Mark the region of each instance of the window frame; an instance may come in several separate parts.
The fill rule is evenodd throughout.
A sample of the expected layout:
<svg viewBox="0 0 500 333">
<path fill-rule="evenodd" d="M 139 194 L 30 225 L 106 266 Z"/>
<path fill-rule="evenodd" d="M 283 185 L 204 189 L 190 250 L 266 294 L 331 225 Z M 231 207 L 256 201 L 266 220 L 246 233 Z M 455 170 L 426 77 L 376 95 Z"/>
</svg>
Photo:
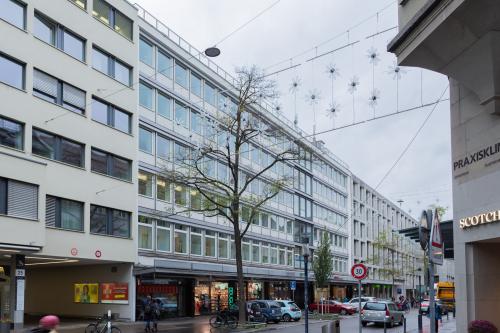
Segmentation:
<svg viewBox="0 0 500 333">
<path fill-rule="evenodd" d="M 132 162 L 130 159 L 117 155 L 108 152 L 99 148 L 92 146 L 91 149 L 91 172 L 93 173 L 110 177 L 120 180 L 130 182 L 132 181 Z M 120 159 L 128 162 L 129 168 L 128 173 L 129 175 L 128 179 L 118 177 L 113 174 L 114 162 L 114 158 Z M 92 153 L 93 151 L 106 155 L 106 173 L 98 172 L 100 171 L 93 170 L 92 165 Z"/>
<path fill-rule="evenodd" d="M 21 27 L 9 20 L 5 18 L 0 17 L 0 21 L 1 20 L 13 26 L 22 30 L 26 31 L 27 25 L 27 4 L 23 2 L 15 0 L 6 0 L 18 5 L 23 11 L 23 22 L 22 27 Z"/>
<path fill-rule="evenodd" d="M 90 211 L 89 215 L 90 223 L 90 234 L 97 235 L 126 239 L 131 239 L 132 229 L 131 221 L 132 213 L 130 212 L 117 209 L 94 204 L 90 204 Z M 128 236 L 127 237 L 112 234 L 113 224 L 114 223 L 113 216 L 113 212 L 119 212 L 128 214 Z M 102 233 L 92 232 L 92 213 L 93 207 L 98 208 L 104 208 L 106 212 L 106 233 Z"/>
<path fill-rule="evenodd" d="M 54 133 L 40 129 L 36 127 L 32 127 L 32 146 L 31 153 L 36 156 L 39 157 L 59 162 L 71 166 L 83 169 L 85 169 L 85 151 L 86 145 L 77 141 L 70 139 Z M 54 146 L 52 147 L 54 151 L 54 158 L 49 157 L 38 154 L 33 152 L 33 137 L 35 132 L 39 132 L 48 135 L 52 136 L 54 139 Z M 81 150 L 80 151 L 80 155 L 81 165 L 75 165 L 71 163 L 65 161 L 61 159 L 62 154 L 62 144 L 63 140 L 80 146 Z"/>
<path fill-rule="evenodd" d="M 131 66 L 110 53 L 106 51 L 102 48 L 95 44 L 92 44 L 92 59 L 95 51 L 107 57 L 107 72 L 104 72 L 94 66 L 94 62 L 92 60 L 92 68 L 103 74 L 124 85 L 132 89 L 133 66 Z M 129 70 L 129 74 L 128 83 L 125 83 L 118 79 L 116 75 L 116 65 L 117 63 Z"/>
<path fill-rule="evenodd" d="M 106 123 L 101 122 L 93 117 L 93 111 L 91 116 L 92 120 L 101 124 L 105 125 L 123 133 L 132 135 L 132 122 L 133 114 L 102 99 L 92 95 L 92 106 L 95 100 L 105 105 L 106 105 L 107 111 L 106 117 L 107 119 Z M 116 127 L 116 110 L 125 114 L 129 117 L 128 122 L 128 127 L 129 127 L 128 131 L 124 131 Z"/>
<path fill-rule="evenodd" d="M 123 37 L 132 42 L 133 42 L 134 30 L 134 21 L 126 15 L 124 14 L 106 1 L 102 0 L 93 0 L 93 4 L 94 4 L 98 1 L 103 3 L 107 5 L 109 11 L 108 12 L 108 23 L 105 22 L 95 15 L 94 9 L 93 8 L 92 17 L 93 17 L 97 20 L 111 29 Z M 116 29 L 116 21 L 117 13 L 130 21 L 131 25 L 131 34 L 130 38 L 127 36 L 119 32 L 120 29 Z"/>
<path fill-rule="evenodd" d="M 24 151 L 25 147 L 25 123 L 20 122 L 16 120 L 11 119 L 11 118 L 0 115 L 0 125 L 4 121 L 10 122 L 19 125 L 21 128 L 21 147 L 17 147 L 4 144 L 1 140 L 1 137 L 0 140 L 0 146 L 5 147 L 12 149 L 16 149 L 19 150 Z M 0 126 L 0 133 L 3 127 Z"/>
<path fill-rule="evenodd" d="M 21 90 L 26 91 L 26 63 L 15 58 L 7 54 L 0 51 L 0 57 L 10 62 L 20 66 L 22 69 L 21 87 L 15 86 L 8 82 L 0 80 L 0 83 L 2 83 L 13 88 Z"/>
<path fill-rule="evenodd" d="M 55 217 L 54 226 L 47 226 L 45 227 L 61 230 L 79 232 L 84 232 L 85 222 L 85 203 L 80 201 L 69 199 L 47 194 L 46 197 L 46 203 L 48 202 L 49 196 L 55 200 Z M 62 201 L 66 201 L 80 204 L 80 215 L 81 213 L 80 229 L 76 229 L 66 228 L 61 226 L 62 220 L 62 212 L 63 214 L 62 205 Z"/>
</svg>

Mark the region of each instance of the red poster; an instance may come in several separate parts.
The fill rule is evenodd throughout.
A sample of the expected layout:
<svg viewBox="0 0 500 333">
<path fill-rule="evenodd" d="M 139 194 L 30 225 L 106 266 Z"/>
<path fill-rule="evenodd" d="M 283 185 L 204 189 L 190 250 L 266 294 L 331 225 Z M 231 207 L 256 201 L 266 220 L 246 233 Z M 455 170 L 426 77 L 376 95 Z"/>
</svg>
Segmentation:
<svg viewBox="0 0 500 333">
<path fill-rule="evenodd" d="M 101 303 L 109 303 L 124 304 L 128 304 L 128 283 L 101 283 Z"/>
</svg>

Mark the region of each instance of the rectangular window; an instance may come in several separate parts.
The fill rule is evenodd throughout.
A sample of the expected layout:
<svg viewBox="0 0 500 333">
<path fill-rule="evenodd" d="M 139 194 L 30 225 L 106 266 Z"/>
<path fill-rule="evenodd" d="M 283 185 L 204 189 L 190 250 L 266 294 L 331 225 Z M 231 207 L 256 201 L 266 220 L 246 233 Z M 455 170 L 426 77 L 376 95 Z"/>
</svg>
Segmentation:
<svg viewBox="0 0 500 333">
<path fill-rule="evenodd" d="M 90 205 L 90 229 L 91 233 L 118 237 L 129 238 L 130 236 L 130 221 L 131 213 L 129 212 L 119 210 L 95 205 Z"/>
<path fill-rule="evenodd" d="M 93 0 L 93 16 L 99 20 L 103 23 L 109 26 L 117 32 L 131 41 L 133 38 L 133 21 L 116 9 L 103 0 Z"/>
<path fill-rule="evenodd" d="M 201 97 L 202 95 L 202 82 L 201 78 L 196 75 L 192 73 L 191 74 L 191 80 L 190 84 L 191 88 L 191 93 L 195 94 L 196 96 Z"/>
<path fill-rule="evenodd" d="M 182 65 L 176 62 L 175 67 L 175 82 L 187 89 L 189 89 L 188 80 L 188 69 Z"/>
<path fill-rule="evenodd" d="M 170 202 L 171 200 L 171 189 L 170 182 L 168 182 L 165 178 L 158 176 L 156 178 L 156 193 L 157 199 L 164 201 Z"/>
<path fill-rule="evenodd" d="M 16 149 L 23 150 L 24 146 L 23 140 L 24 138 L 24 125 L 20 123 L 0 116 L 0 145 L 2 145 Z"/>
<path fill-rule="evenodd" d="M 36 185 L 17 181 L 5 178 L 0 178 L 0 214 L 16 217 L 34 220 L 38 220 L 38 186 Z"/>
<path fill-rule="evenodd" d="M 47 195 L 46 200 L 46 226 L 70 230 L 80 231 L 84 231 L 84 205 L 82 202 L 60 198 L 53 196 Z"/>
<path fill-rule="evenodd" d="M 260 257 L 260 249 L 259 242 L 253 241 L 252 244 L 252 262 L 256 263 L 260 263 L 261 258 Z"/>
<path fill-rule="evenodd" d="M 140 82 L 139 87 L 139 104 L 144 107 L 150 110 L 154 110 L 154 96 L 153 98 L 154 93 L 154 89 L 149 86 L 144 84 L 145 83 Z"/>
<path fill-rule="evenodd" d="M 1 82 L 19 89 L 25 89 L 25 65 L 15 60 L 0 53 L 0 82 Z"/>
<path fill-rule="evenodd" d="M 150 131 L 140 126 L 139 131 L 139 149 L 144 152 L 151 154 L 153 154 L 153 132 Z"/>
<path fill-rule="evenodd" d="M 132 163 L 130 160 L 99 150 L 95 148 L 91 148 L 91 171 L 107 175 L 124 180 L 131 181 L 131 169 Z"/>
<path fill-rule="evenodd" d="M 202 254 L 202 239 L 201 230 L 196 228 L 191 228 L 190 241 L 191 249 L 190 254 L 195 255 L 201 256 Z"/>
<path fill-rule="evenodd" d="M 139 171 L 138 178 L 138 193 L 141 195 L 153 198 L 153 180 L 154 176 L 151 174 L 143 171 Z"/>
<path fill-rule="evenodd" d="M 174 188 L 175 190 L 175 204 L 181 206 L 187 206 L 187 190 L 186 186 L 177 184 Z"/>
<path fill-rule="evenodd" d="M 269 247 L 268 243 L 262 243 L 261 251 L 261 255 L 262 263 L 264 264 L 268 264 L 269 262 Z"/>
<path fill-rule="evenodd" d="M 26 25 L 26 5 L 22 3 L 15 0 L 0 0 L 0 18 L 13 25 L 21 29 L 25 29 Z"/>
<path fill-rule="evenodd" d="M 85 147 L 84 145 L 67 139 L 47 132 L 36 129 L 33 129 L 32 134 L 32 154 L 55 160 L 73 165 L 79 167 L 84 167 L 84 153 Z"/>
<path fill-rule="evenodd" d="M 157 99 L 157 108 L 158 114 L 168 119 L 172 119 L 172 99 L 169 97 L 159 92 L 157 94 L 158 98 Z"/>
<path fill-rule="evenodd" d="M 153 250 L 153 219 L 142 216 L 139 216 L 138 223 L 138 246 L 140 249 Z"/>
<path fill-rule="evenodd" d="M 186 232 L 187 227 L 179 225 L 175 225 L 174 240 L 175 251 L 176 253 L 187 254 L 187 230 Z"/>
<path fill-rule="evenodd" d="M 215 240 L 215 232 L 206 230 L 208 231 L 205 231 L 205 256 L 211 257 L 215 257 L 216 255 L 215 249 L 216 245 Z"/>
<path fill-rule="evenodd" d="M 170 252 L 171 250 L 171 229 L 170 225 L 166 222 L 162 221 L 157 221 L 157 227 L 156 231 L 157 237 L 157 242 L 156 246 L 158 251 Z"/>
<path fill-rule="evenodd" d="M 173 61 L 172 57 L 161 51 L 157 51 L 157 62 L 158 62 L 157 66 L 157 70 L 158 74 L 160 74 L 166 77 L 171 79 L 172 77 L 172 69 Z"/>
<path fill-rule="evenodd" d="M 204 98 L 205 102 L 206 102 L 213 106 L 216 106 L 216 91 L 215 87 L 211 86 L 211 85 L 205 82 L 204 89 Z"/>
<path fill-rule="evenodd" d="M 34 68 L 33 89 L 33 94 L 38 97 L 50 102 L 57 104 L 71 111 L 82 115 L 85 113 L 86 105 L 86 92 L 67 83 L 52 76 L 38 70 Z"/>
<path fill-rule="evenodd" d="M 218 241 L 218 257 L 222 259 L 228 259 L 228 244 L 227 235 L 223 234 L 219 234 Z"/>
<path fill-rule="evenodd" d="M 197 211 L 201 210 L 202 206 L 202 198 L 200 193 L 197 189 L 193 188 L 191 188 L 189 192 L 190 198 L 190 204 L 192 210 Z"/>
<path fill-rule="evenodd" d="M 189 163 L 189 152 L 188 147 L 182 145 L 176 142 L 175 141 L 174 148 L 174 153 L 175 161 L 181 164 L 185 163 Z"/>
<path fill-rule="evenodd" d="M 166 160 L 170 160 L 171 158 L 171 141 L 168 139 L 160 135 L 157 135 L 157 156 L 162 159 Z"/>
<path fill-rule="evenodd" d="M 130 66 L 122 62 L 113 56 L 95 47 L 93 49 L 93 57 L 92 64 L 93 68 L 111 77 L 127 86 L 131 86 L 131 74 L 132 70 Z"/>
<path fill-rule="evenodd" d="M 86 42 L 85 39 L 72 32 L 63 26 L 42 14 L 35 11 L 34 24 L 34 35 L 38 38 L 47 43 L 52 45 L 78 60 L 83 61 L 85 60 L 85 46 Z"/>
<path fill-rule="evenodd" d="M 131 128 L 132 116 L 130 113 L 126 112 L 111 104 L 95 98 L 92 98 L 92 119 L 99 122 L 112 127 L 120 131 L 131 134 Z"/>
<path fill-rule="evenodd" d="M 140 37 L 139 48 L 140 61 L 145 64 L 151 67 L 155 67 L 153 65 L 154 60 L 153 57 L 153 49 L 154 49 L 152 44 Z"/>
<path fill-rule="evenodd" d="M 191 130 L 195 133 L 202 135 L 202 119 L 199 113 L 195 112 L 191 112 Z"/>
<path fill-rule="evenodd" d="M 189 109 L 185 106 L 177 102 L 175 104 L 175 119 L 177 124 L 182 126 L 186 128 L 189 128 L 189 120 L 188 122 Z"/>
</svg>

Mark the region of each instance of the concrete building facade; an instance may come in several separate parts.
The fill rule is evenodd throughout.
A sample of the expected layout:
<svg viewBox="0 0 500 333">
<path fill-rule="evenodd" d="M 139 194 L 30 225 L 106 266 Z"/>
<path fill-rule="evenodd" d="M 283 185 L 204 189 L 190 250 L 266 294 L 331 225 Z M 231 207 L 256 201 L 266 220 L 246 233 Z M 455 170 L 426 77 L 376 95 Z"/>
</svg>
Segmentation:
<svg viewBox="0 0 500 333">
<path fill-rule="evenodd" d="M 400 32 L 389 45 L 389 50 L 396 54 L 401 65 L 422 67 L 448 75 L 450 83 L 451 140 L 453 185 L 454 247 L 457 319 L 457 332 L 466 332 L 468 323 L 475 319 L 486 319 L 500 327 L 499 310 L 500 288 L 497 282 L 500 278 L 499 259 L 495 253 L 499 250 L 500 228 L 499 217 L 500 195 L 497 190 L 500 183 L 500 171 L 498 162 L 499 142 L 498 132 L 500 127 L 499 108 L 500 73 L 499 69 L 499 33 L 500 21 L 497 14 L 500 10 L 498 1 L 477 0 L 415 1 L 400 1 L 399 14 Z"/>
</svg>

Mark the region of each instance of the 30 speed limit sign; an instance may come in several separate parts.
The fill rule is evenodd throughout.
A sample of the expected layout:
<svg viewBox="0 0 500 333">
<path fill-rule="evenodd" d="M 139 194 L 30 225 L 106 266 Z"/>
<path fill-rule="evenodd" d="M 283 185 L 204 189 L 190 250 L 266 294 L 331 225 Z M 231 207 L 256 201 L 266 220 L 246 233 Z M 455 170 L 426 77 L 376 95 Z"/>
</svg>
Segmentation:
<svg viewBox="0 0 500 333">
<path fill-rule="evenodd" d="M 366 278 L 368 274 L 368 270 L 366 266 L 362 264 L 356 264 L 352 266 L 351 271 L 351 275 L 356 279 L 361 280 Z"/>
</svg>

